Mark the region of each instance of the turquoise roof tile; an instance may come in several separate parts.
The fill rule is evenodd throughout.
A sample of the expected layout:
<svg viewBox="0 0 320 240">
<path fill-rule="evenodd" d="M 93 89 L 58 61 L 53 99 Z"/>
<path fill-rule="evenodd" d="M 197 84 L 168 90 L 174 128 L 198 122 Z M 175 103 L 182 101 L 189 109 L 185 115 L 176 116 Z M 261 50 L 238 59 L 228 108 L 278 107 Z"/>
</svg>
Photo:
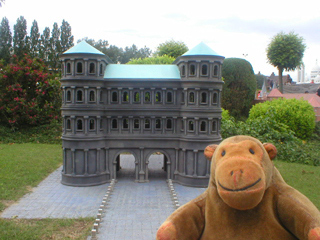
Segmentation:
<svg viewBox="0 0 320 240">
<path fill-rule="evenodd" d="M 80 43 L 71 48 L 62 54 L 78 54 L 76 53 L 83 54 L 91 54 L 106 55 L 104 54 L 95 48 L 93 47 L 85 41 L 81 41 Z"/>
<path fill-rule="evenodd" d="M 188 51 L 184 54 L 181 56 L 194 56 L 198 55 L 215 56 L 221 56 L 218 54 L 208 46 L 204 43 L 202 42 L 190 50 Z"/>
<path fill-rule="evenodd" d="M 144 64 L 146 65 L 124 64 L 109 64 L 105 71 L 104 78 L 107 79 L 180 79 L 180 73 L 177 65 L 152 65 Z"/>
</svg>

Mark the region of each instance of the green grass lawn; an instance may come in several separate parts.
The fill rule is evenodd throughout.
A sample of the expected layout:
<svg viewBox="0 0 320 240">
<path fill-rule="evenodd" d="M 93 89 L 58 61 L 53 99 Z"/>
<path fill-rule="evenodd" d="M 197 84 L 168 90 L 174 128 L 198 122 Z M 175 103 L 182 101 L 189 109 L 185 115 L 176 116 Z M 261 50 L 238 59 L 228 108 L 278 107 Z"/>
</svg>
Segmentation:
<svg viewBox="0 0 320 240">
<path fill-rule="evenodd" d="M 38 184 L 48 175 L 61 165 L 62 161 L 62 152 L 61 145 L 55 144 L 40 144 L 26 143 L 24 144 L 0 144 L 0 212 L 6 207 L 16 201 Z M 72 219 L 0 219 L 0 240 L 14 239 L 29 240 L 44 239 L 87 239 L 94 222 L 94 218 Z"/>
<path fill-rule="evenodd" d="M 306 165 L 295 163 L 290 163 L 276 160 L 274 163 L 277 168 L 280 172 L 285 181 L 291 186 L 295 188 L 310 199 L 317 207 L 320 211 L 320 166 L 314 166 Z"/>
</svg>

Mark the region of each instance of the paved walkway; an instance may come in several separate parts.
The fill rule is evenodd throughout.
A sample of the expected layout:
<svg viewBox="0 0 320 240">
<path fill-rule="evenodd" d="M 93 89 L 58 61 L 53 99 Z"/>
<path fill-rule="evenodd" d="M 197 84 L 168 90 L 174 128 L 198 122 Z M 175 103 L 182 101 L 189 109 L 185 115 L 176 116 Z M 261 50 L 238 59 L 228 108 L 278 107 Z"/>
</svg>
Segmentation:
<svg viewBox="0 0 320 240">
<path fill-rule="evenodd" d="M 128 155 L 121 155 L 121 169 L 118 174 L 118 182 L 116 182 L 112 193 L 109 197 L 108 206 L 103 216 L 98 231 L 97 238 L 100 240 L 109 239 L 107 240 L 119 239 L 124 240 L 128 239 L 133 240 L 150 240 L 155 239 L 156 231 L 161 224 L 174 210 L 174 206 L 166 180 L 166 173 L 161 169 L 163 162 L 163 155 L 155 155 L 150 158 L 149 169 L 149 183 L 134 183 L 134 161 L 132 156 Z M 103 197 L 108 188 L 109 184 L 104 184 L 99 186 L 87 187 L 71 187 L 60 184 L 61 176 L 61 168 L 59 168 L 43 181 L 30 193 L 26 195 L 17 203 L 6 209 L 1 215 L 2 218 L 9 218 L 13 217 L 22 218 L 67 218 L 90 217 L 96 217 Z M 178 184 L 173 185 L 178 196 L 178 200 L 181 205 L 201 194 L 206 189 L 200 188 L 194 188 L 182 186 Z"/>
</svg>

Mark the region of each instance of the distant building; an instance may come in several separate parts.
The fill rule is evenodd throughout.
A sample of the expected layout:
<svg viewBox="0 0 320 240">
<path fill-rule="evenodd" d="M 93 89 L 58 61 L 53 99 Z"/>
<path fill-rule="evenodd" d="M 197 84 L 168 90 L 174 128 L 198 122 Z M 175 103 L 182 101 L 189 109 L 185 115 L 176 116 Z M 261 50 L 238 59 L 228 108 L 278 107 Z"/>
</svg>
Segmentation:
<svg viewBox="0 0 320 240">
<path fill-rule="evenodd" d="M 297 83 L 304 83 L 306 82 L 305 75 L 305 66 L 303 62 L 300 66 L 299 68 L 298 66 L 297 73 Z"/>
<path fill-rule="evenodd" d="M 310 81 L 313 83 L 320 83 L 320 65 L 319 67 L 318 62 L 316 59 L 316 63 L 314 67 L 312 68 L 310 77 Z"/>
<path fill-rule="evenodd" d="M 268 90 L 270 90 L 274 88 L 277 88 L 279 85 L 279 76 L 276 76 L 273 71 L 273 73 L 267 78 L 267 86 L 266 86 Z M 287 75 L 283 75 L 282 77 L 283 83 L 284 85 L 289 84 L 293 83 L 292 82 L 292 79 L 288 73 Z"/>
<path fill-rule="evenodd" d="M 62 111 L 63 121 L 62 143 L 63 147 L 63 160 L 62 183 L 67 185 L 78 186 L 87 186 L 101 184 L 117 178 L 117 173 L 120 169 L 120 154 L 125 152 L 133 155 L 135 159 L 135 182 L 148 182 L 149 173 L 148 169 L 149 159 L 152 154 L 160 152 L 164 155 L 164 168 L 167 172 L 167 178 L 184 185 L 206 187 L 209 179 L 210 165 L 203 153 L 207 145 L 220 142 L 221 106 L 220 98 L 223 82 L 221 78 L 221 69 L 224 57 L 219 55 L 205 44 L 201 43 L 181 56 L 172 65 L 133 65 L 113 64 L 107 56 L 85 42 L 81 42 L 61 55 L 62 65 L 62 75 L 61 82 L 63 93 Z"/>
</svg>

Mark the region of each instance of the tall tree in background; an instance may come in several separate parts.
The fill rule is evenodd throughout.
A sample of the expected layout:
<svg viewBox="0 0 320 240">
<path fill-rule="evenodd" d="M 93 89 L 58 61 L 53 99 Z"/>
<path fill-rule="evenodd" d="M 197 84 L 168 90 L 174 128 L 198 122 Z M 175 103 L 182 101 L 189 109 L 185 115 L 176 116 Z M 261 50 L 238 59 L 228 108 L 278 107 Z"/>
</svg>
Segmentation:
<svg viewBox="0 0 320 240">
<path fill-rule="evenodd" d="M 39 57 L 45 61 L 46 62 L 50 61 L 49 60 L 49 53 L 51 48 L 50 47 L 50 28 L 48 27 L 47 26 L 44 30 L 42 36 L 41 34 L 40 45 L 40 52 Z"/>
<path fill-rule="evenodd" d="M 28 47 L 27 28 L 27 24 L 26 20 L 22 15 L 21 17 L 17 19 L 17 23 L 14 26 L 13 45 L 14 54 L 17 55 L 18 58 L 21 58 L 24 54 L 28 54 L 28 50 L 27 45 Z"/>
<path fill-rule="evenodd" d="M 50 66 L 53 71 L 56 71 L 59 67 L 60 63 L 59 56 L 61 52 L 60 32 L 60 30 L 57 23 L 54 23 L 53 28 L 51 33 L 50 46 L 51 47 L 50 50 L 49 58 Z"/>
<path fill-rule="evenodd" d="M 12 46 L 12 35 L 11 33 L 8 19 L 5 16 L 2 20 L 0 27 L 0 59 L 3 59 L 5 63 L 9 63 L 11 50 Z"/>
<path fill-rule="evenodd" d="M 294 70 L 301 65 L 304 53 L 306 46 L 304 43 L 304 39 L 293 32 L 286 34 L 281 32 L 274 36 L 267 49 L 267 57 L 270 64 L 278 68 L 279 74 L 279 89 L 282 94 L 283 92 L 283 81 L 282 76 L 284 70 L 289 71 Z"/>
<path fill-rule="evenodd" d="M 33 58 L 39 56 L 40 46 L 40 35 L 37 21 L 35 20 L 34 20 L 31 28 L 29 41 L 30 49 L 30 56 Z"/>
<path fill-rule="evenodd" d="M 60 48 L 61 53 L 65 52 L 66 51 L 74 45 L 73 43 L 74 41 L 74 37 L 71 32 L 71 27 L 69 23 L 67 21 L 63 20 L 60 29 L 61 34 L 60 37 L 61 50 Z"/>
<path fill-rule="evenodd" d="M 171 40 L 170 41 L 166 41 L 165 43 L 160 44 L 157 48 L 156 54 L 159 56 L 166 55 L 176 58 L 182 55 L 189 50 L 188 49 L 188 48 L 184 42 Z"/>
<path fill-rule="evenodd" d="M 121 60 L 120 59 L 121 63 L 126 63 L 130 61 L 131 59 L 138 58 L 142 58 L 142 59 L 150 56 L 152 51 L 148 48 L 145 46 L 144 48 L 138 49 L 136 45 L 134 43 L 131 47 L 127 47 L 125 48 L 123 56 Z"/>
</svg>

